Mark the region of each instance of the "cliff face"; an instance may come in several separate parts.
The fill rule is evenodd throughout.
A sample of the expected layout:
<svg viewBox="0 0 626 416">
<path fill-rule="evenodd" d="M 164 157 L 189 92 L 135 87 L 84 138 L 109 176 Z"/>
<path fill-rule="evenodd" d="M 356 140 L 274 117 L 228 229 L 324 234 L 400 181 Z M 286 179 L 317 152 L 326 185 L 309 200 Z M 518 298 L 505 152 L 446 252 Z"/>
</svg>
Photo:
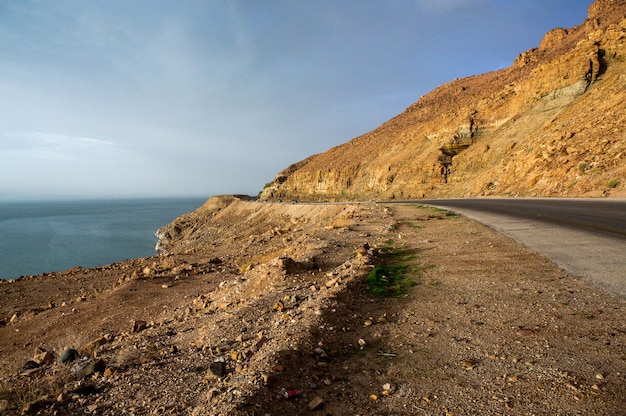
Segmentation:
<svg viewBox="0 0 626 416">
<path fill-rule="evenodd" d="M 626 1 L 599 0 L 590 6 L 588 18 L 579 26 L 568 29 L 555 29 L 547 33 L 539 47 L 520 54 L 511 67 L 477 76 L 454 80 L 425 95 L 399 115 L 366 134 L 318 155 L 312 156 L 285 169 L 261 192 L 261 199 L 340 200 L 392 199 L 489 196 L 626 196 Z"/>
</svg>

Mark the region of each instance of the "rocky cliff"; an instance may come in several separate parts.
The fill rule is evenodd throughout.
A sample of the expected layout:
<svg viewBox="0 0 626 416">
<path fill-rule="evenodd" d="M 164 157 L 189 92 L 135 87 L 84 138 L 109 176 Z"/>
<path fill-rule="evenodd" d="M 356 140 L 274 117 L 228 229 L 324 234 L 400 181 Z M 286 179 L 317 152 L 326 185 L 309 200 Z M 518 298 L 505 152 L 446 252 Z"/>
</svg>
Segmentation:
<svg viewBox="0 0 626 416">
<path fill-rule="evenodd" d="M 589 7 L 588 18 L 579 26 L 567 29 L 558 28 L 547 33 L 537 48 L 521 53 L 510 68 L 466 78 L 453 80 L 422 97 L 403 112 L 370 132 L 320 154 L 312 156 L 285 169 L 261 192 L 261 199 L 337 200 L 398 199 L 447 197 L 508 196 L 626 196 L 626 3 L 622 0 L 598 0 Z"/>
</svg>

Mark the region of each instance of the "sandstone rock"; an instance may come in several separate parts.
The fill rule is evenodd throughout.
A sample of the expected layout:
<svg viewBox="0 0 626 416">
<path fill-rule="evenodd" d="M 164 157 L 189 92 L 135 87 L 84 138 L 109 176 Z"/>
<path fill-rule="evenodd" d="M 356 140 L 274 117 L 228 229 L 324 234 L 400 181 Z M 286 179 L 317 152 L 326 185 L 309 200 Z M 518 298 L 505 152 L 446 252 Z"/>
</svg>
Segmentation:
<svg viewBox="0 0 626 416">
<path fill-rule="evenodd" d="M 103 335 L 87 343 L 82 349 L 86 351 L 92 352 L 98 347 L 110 342 L 111 338 L 107 336 Z"/>
<path fill-rule="evenodd" d="M 324 403 L 324 401 L 321 397 L 317 396 L 316 396 L 309 402 L 308 406 L 309 410 L 315 410 L 321 408 Z"/>
<path fill-rule="evenodd" d="M 358 248 L 357 251 L 357 256 L 360 257 L 368 255 L 370 248 L 369 244 L 365 243 L 365 244 Z"/>
<path fill-rule="evenodd" d="M 51 363 L 54 362 L 54 355 L 50 352 L 44 349 L 38 348 L 35 352 L 34 356 L 33 357 L 33 361 L 34 361 L 41 365 L 46 365 Z"/>
<path fill-rule="evenodd" d="M 338 278 L 333 278 L 326 282 L 326 287 L 328 287 L 329 288 L 334 286 L 337 285 L 340 279 Z"/>
</svg>

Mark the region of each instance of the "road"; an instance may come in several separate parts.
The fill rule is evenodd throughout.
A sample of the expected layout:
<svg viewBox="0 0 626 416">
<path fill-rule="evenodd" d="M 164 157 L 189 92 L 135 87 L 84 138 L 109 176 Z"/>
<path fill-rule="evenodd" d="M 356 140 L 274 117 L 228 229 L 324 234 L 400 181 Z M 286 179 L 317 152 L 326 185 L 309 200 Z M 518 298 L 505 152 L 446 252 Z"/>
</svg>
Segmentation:
<svg viewBox="0 0 626 416">
<path fill-rule="evenodd" d="M 489 226 L 552 260 L 555 264 L 574 275 L 587 279 L 597 286 L 608 292 L 626 298 L 626 199 L 580 199 L 536 198 L 531 199 L 467 199 L 427 200 L 413 201 L 418 203 L 448 209 Z"/>
</svg>

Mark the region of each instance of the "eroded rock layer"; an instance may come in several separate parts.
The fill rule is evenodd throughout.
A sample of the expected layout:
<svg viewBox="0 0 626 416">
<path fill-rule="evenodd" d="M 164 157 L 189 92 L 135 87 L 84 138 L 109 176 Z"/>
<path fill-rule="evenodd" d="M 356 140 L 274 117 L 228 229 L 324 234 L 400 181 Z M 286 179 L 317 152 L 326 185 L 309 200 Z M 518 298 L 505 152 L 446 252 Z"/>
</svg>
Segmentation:
<svg viewBox="0 0 626 416">
<path fill-rule="evenodd" d="M 521 54 L 509 68 L 463 79 L 455 79 L 422 97 L 403 112 L 372 131 L 324 153 L 312 156 L 285 169 L 261 193 L 261 199 L 338 200 L 395 199 L 499 195 L 504 196 L 620 196 L 626 195 L 626 43 L 626 1 L 600 0 L 590 6 L 588 18 L 579 26 L 568 29 L 555 29 L 547 33 L 538 47 Z"/>
</svg>

